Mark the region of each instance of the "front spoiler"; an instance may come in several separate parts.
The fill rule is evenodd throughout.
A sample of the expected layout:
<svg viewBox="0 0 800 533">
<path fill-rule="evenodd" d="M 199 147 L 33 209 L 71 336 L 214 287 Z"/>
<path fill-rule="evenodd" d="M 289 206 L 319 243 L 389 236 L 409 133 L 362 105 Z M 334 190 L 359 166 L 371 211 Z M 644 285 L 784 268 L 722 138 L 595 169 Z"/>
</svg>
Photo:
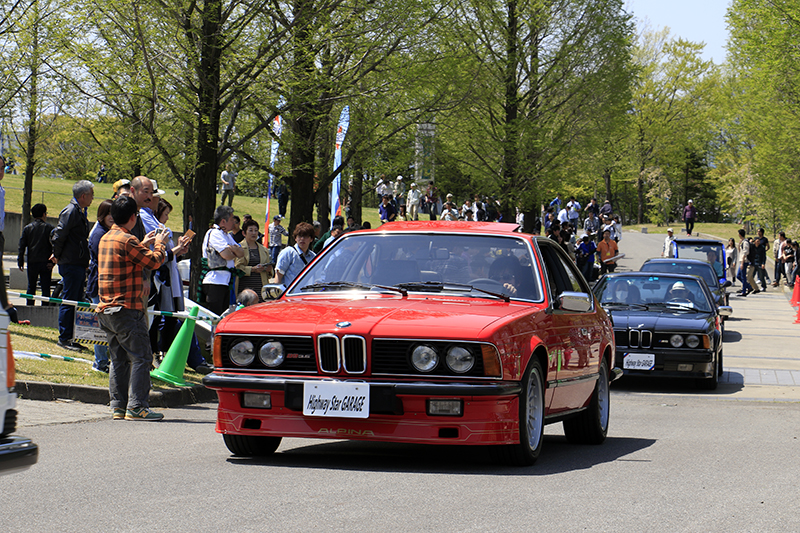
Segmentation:
<svg viewBox="0 0 800 533">
<path fill-rule="evenodd" d="M 29 439 L 21 436 L 11 436 L 0 438 L 0 474 L 4 474 L 21 471 L 27 469 L 38 461 L 38 446 Z"/>
</svg>

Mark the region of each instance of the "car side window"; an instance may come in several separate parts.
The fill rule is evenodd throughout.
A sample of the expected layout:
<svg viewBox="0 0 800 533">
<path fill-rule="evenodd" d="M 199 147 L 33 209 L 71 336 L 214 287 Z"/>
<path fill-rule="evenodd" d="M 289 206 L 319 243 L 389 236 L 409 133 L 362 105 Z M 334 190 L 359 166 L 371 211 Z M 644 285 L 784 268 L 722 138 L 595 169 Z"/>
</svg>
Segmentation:
<svg viewBox="0 0 800 533">
<path fill-rule="evenodd" d="M 548 283 L 552 294 L 554 298 L 564 292 L 573 290 L 567 274 L 555 248 L 548 243 L 540 243 L 540 248 L 544 262 L 548 272 Z"/>
<path fill-rule="evenodd" d="M 574 266 L 571 261 L 567 260 L 559 255 L 559 259 L 563 267 L 568 280 L 571 287 L 569 290 L 576 292 L 589 292 L 585 288 L 580 285 L 579 277 L 575 271 Z"/>
</svg>

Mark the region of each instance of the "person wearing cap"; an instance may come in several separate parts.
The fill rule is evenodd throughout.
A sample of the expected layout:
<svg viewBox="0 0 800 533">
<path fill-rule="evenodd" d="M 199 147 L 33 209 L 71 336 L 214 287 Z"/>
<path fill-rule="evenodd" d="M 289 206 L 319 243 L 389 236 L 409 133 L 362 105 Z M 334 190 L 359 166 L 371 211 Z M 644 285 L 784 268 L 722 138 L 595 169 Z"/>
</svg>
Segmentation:
<svg viewBox="0 0 800 533">
<path fill-rule="evenodd" d="M 273 217 L 273 221 L 269 226 L 268 230 L 269 238 L 269 250 L 271 261 L 274 265 L 277 261 L 277 257 L 282 249 L 282 237 L 284 236 L 288 237 L 288 230 L 281 225 L 282 216 L 279 214 Z"/>
<path fill-rule="evenodd" d="M 406 200 L 407 220 L 418 220 L 418 212 L 420 197 L 420 193 L 415 182 L 411 181 L 410 188 Z"/>
<path fill-rule="evenodd" d="M 225 168 L 221 174 L 222 188 L 222 195 L 220 205 L 224 205 L 227 196 L 229 208 L 232 204 L 235 190 L 235 182 L 237 175 L 237 173 L 230 170 L 230 164 L 226 164 Z"/>
<path fill-rule="evenodd" d="M 123 187 L 129 194 L 130 188 L 130 180 L 126 179 L 119 179 L 112 185 L 113 193 L 112 200 L 115 199 L 122 194 L 120 190 Z"/>
<path fill-rule="evenodd" d="M 673 228 L 667 228 L 667 236 L 664 241 L 662 249 L 661 257 L 671 257 L 672 252 L 671 251 L 671 243 L 675 240 Z"/>
<path fill-rule="evenodd" d="M 605 200 L 603 206 L 600 207 L 599 212 L 601 218 L 609 217 L 613 213 L 613 209 L 611 204 L 609 200 Z"/>
<path fill-rule="evenodd" d="M 399 206 L 405 204 L 406 186 L 402 175 L 398 175 L 396 181 L 394 185 L 394 202 L 395 208 L 399 210 Z"/>
<path fill-rule="evenodd" d="M 685 223 L 688 236 L 692 236 L 692 233 L 696 218 L 696 210 L 693 204 L 693 200 L 689 199 L 687 204 L 684 209 L 683 214 L 683 219 Z"/>
</svg>

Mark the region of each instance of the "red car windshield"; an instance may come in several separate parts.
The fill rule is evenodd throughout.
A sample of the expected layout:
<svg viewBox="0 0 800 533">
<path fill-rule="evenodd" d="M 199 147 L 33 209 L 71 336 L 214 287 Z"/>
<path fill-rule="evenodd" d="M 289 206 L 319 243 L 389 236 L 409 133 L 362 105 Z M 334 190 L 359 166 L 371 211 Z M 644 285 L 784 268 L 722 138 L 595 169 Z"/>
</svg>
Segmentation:
<svg viewBox="0 0 800 533">
<path fill-rule="evenodd" d="M 448 284 L 455 291 L 469 290 L 455 285 L 466 285 L 520 299 L 537 301 L 541 300 L 541 283 L 529 243 L 521 238 L 484 235 L 390 233 L 386 234 L 359 234 L 347 235 L 336 240 L 299 280 L 288 294 L 293 295 L 321 291 L 353 289 L 374 290 L 374 286 L 395 287 L 399 286 L 409 291 L 449 291 Z M 476 292 L 470 296 L 481 296 Z"/>
</svg>

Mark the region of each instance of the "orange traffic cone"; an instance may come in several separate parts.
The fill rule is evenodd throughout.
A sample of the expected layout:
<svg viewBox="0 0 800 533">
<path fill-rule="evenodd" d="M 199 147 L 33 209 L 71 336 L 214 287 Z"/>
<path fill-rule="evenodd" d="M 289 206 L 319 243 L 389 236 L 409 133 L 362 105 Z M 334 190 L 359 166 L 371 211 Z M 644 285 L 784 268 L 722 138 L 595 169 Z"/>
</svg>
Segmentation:
<svg viewBox="0 0 800 533">
<path fill-rule="evenodd" d="M 798 310 L 796 318 L 794 322 L 794 324 L 800 324 L 800 307 L 798 307 Z"/>
<path fill-rule="evenodd" d="M 796 277 L 794 285 L 793 294 L 790 303 L 792 306 L 796 306 L 800 305 L 800 277 Z"/>
</svg>

